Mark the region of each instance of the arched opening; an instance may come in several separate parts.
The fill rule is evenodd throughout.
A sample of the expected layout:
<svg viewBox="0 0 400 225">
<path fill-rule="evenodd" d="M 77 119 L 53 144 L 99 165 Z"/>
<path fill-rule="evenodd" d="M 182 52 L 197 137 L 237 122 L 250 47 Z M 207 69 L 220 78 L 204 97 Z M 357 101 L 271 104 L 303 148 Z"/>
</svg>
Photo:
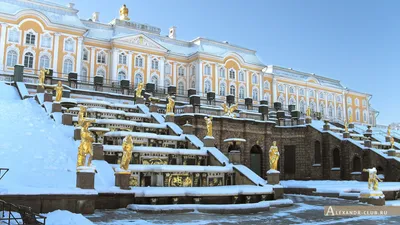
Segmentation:
<svg viewBox="0 0 400 225">
<path fill-rule="evenodd" d="M 320 158 L 322 158 L 321 155 L 321 145 L 319 141 L 315 141 L 314 148 L 314 164 L 321 164 L 322 159 Z"/>
<path fill-rule="evenodd" d="M 336 147 L 333 151 L 333 167 L 336 168 L 340 168 L 340 150 L 337 148 Z"/>
<path fill-rule="evenodd" d="M 284 148 L 284 167 L 285 179 L 294 179 L 294 175 L 296 171 L 296 146 L 294 145 L 285 145 Z"/>
<path fill-rule="evenodd" d="M 375 169 L 377 169 L 377 174 L 380 179 L 383 180 L 385 179 L 384 173 L 384 169 L 380 166 L 379 166 Z"/>
<path fill-rule="evenodd" d="M 251 170 L 257 174 L 257 175 L 261 176 L 262 160 L 262 151 L 260 146 L 259 145 L 255 145 L 251 148 L 250 153 L 250 166 Z"/>
<path fill-rule="evenodd" d="M 361 160 L 360 157 L 356 156 L 354 156 L 353 161 L 353 172 L 361 172 L 362 170 Z"/>
</svg>

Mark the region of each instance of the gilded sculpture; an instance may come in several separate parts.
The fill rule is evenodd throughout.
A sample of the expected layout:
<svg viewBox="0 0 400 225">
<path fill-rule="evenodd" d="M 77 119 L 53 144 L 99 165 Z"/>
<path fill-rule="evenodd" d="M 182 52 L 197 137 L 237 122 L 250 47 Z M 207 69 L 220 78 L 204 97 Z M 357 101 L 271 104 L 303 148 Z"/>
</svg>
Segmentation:
<svg viewBox="0 0 400 225">
<path fill-rule="evenodd" d="M 391 126 L 389 125 L 387 129 L 387 136 L 391 136 Z"/>
<path fill-rule="evenodd" d="M 344 121 L 344 124 L 345 132 L 348 133 L 348 122 L 346 121 Z"/>
<path fill-rule="evenodd" d="M 306 114 L 307 117 L 311 117 L 311 108 L 309 107 L 307 107 Z"/>
<path fill-rule="evenodd" d="M 58 81 L 58 85 L 54 88 L 56 92 L 55 102 L 56 100 L 56 102 L 60 102 L 62 98 L 63 90 L 62 82 L 60 81 Z"/>
<path fill-rule="evenodd" d="M 129 135 L 125 137 L 122 145 L 123 152 L 123 156 L 120 164 L 120 168 L 124 170 L 128 170 L 129 169 L 129 165 L 132 157 L 133 143 L 133 139 L 131 135 Z"/>
<path fill-rule="evenodd" d="M 137 98 L 141 98 L 144 97 L 140 94 L 142 94 L 143 86 L 143 82 L 140 82 L 137 87 L 136 90 L 136 96 Z"/>
<path fill-rule="evenodd" d="M 94 138 L 92 134 L 88 129 L 91 124 L 94 121 L 92 120 L 85 119 L 83 123 L 81 129 L 81 140 L 80 144 L 78 148 L 78 154 L 77 167 L 84 166 L 85 166 L 86 158 L 89 154 L 89 158 L 87 162 L 86 166 L 90 167 L 93 155 L 93 147 L 92 143 L 94 142 Z"/>
<path fill-rule="evenodd" d="M 273 145 L 270 147 L 269 154 L 270 169 L 275 170 L 277 170 L 278 162 L 280 154 L 279 153 L 278 147 L 276 145 L 276 141 L 273 141 Z"/>
<path fill-rule="evenodd" d="M 207 131 L 207 135 L 206 136 L 212 137 L 212 117 L 204 117 L 204 118 L 206 122 Z"/>
<path fill-rule="evenodd" d="M 49 74 L 50 71 L 43 68 L 41 69 L 40 70 L 39 75 L 38 80 L 39 78 L 39 87 L 40 85 L 43 89 L 44 87 L 45 81 L 45 77 L 48 73 Z"/>
<path fill-rule="evenodd" d="M 167 100 L 168 98 L 168 102 L 166 106 L 166 114 L 174 114 L 175 100 L 172 98 L 173 97 L 168 95 Z"/>
<path fill-rule="evenodd" d="M 224 112 L 224 114 L 225 116 L 236 117 L 236 116 L 233 112 L 238 109 L 238 103 L 235 104 L 229 107 L 225 104 L 227 103 L 223 103 L 222 108 L 223 106 Z"/>
<path fill-rule="evenodd" d="M 119 12 L 120 16 L 120 20 L 126 20 L 126 21 L 130 20 L 128 16 L 129 12 L 129 10 L 124 3 L 122 7 L 121 7 Z"/>
<path fill-rule="evenodd" d="M 393 137 L 390 137 L 391 150 L 392 149 L 394 149 L 394 145 L 395 141 Z"/>
<path fill-rule="evenodd" d="M 348 123 L 350 123 L 351 125 L 352 121 L 352 115 L 350 114 L 348 119 Z"/>
<path fill-rule="evenodd" d="M 369 173 L 368 182 L 368 189 L 376 191 L 378 190 L 378 181 L 381 182 L 383 181 L 377 176 L 377 171 L 375 167 L 371 168 L 373 169 L 363 169 L 364 172 L 368 172 Z"/>
<path fill-rule="evenodd" d="M 86 107 L 82 105 L 80 106 L 80 110 L 78 114 L 78 126 L 82 126 L 83 123 L 85 119 L 87 112 Z"/>
</svg>

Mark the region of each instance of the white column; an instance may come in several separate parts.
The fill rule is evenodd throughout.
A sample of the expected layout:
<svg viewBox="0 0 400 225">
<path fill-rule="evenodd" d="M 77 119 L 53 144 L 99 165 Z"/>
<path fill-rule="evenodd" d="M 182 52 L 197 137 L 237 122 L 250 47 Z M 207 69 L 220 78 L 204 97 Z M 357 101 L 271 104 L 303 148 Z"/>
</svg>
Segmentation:
<svg viewBox="0 0 400 225">
<path fill-rule="evenodd" d="M 55 36 L 54 39 L 54 51 L 53 68 L 53 76 L 56 77 L 58 76 L 58 56 L 59 42 L 59 38 L 61 34 L 59 33 L 55 33 L 54 36 Z"/>
<path fill-rule="evenodd" d="M 300 110 L 299 103 L 299 87 L 295 87 L 296 89 L 296 110 Z"/>
<path fill-rule="evenodd" d="M 186 89 L 189 89 L 190 85 L 191 87 L 190 72 L 190 68 L 189 63 L 188 65 L 184 65 L 183 67 L 185 71 L 186 87 L 189 87 Z"/>
<path fill-rule="evenodd" d="M 343 119 L 346 120 L 347 120 L 347 109 L 346 104 L 347 106 L 346 98 L 344 90 L 342 92 L 342 100 L 343 110 L 342 108 L 343 112 Z"/>
<path fill-rule="evenodd" d="M 319 103 L 319 92 L 317 91 L 313 92 L 316 94 L 316 104 L 317 112 L 323 112 L 320 110 Z"/>
<path fill-rule="evenodd" d="M 5 46 L 6 34 L 6 30 L 7 24 L 5 23 L 1 23 L 1 28 L 0 45 L 0 71 L 3 71 L 4 69 L 4 64 Z"/>
<path fill-rule="evenodd" d="M 250 76 L 251 72 L 246 70 L 243 70 L 245 77 L 245 81 L 247 85 L 246 84 L 246 88 L 247 96 L 245 97 L 250 98 L 250 97 L 251 96 L 252 99 L 252 94 L 251 91 L 250 90 L 250 88 L 252 85 L 251 79 L 249 79 L 249 75 L 250 77 L 251 75 Z M 250 94 L 251 93 L 251 94 L 251 95 Z"/>
<path fill-rule="evenodd" d="M 309 96 L 309 92 L 308 88 L 305 88 L 306 94 L 306 102 L 307 108 L 310 107 Z"/>
<path fill-rule="evenodd" d="M 177 64 L 175 61 L 173 64 L 173 78 L 172 76 L 173 80 L 172 82 L 176 87 L 178 86 L 177 83 Z"/>
<path fill-rule="evenodd" d="M 159 86 L 162 87 L 167 88 L 165 87 L 164 87 L 165 73 L 164 75 L 165 71 L 165 58 L 163 57 L 162 56 L 159 62 L 160 77 L 159 82 Z"/>
<path fill-rule="evenodd" d="M 110 75 L 110 80 L 117 80 L 117 69 L 119 56 L 119 52 L 118 49 L 114 48 L 113 48 L 111 52 L 112 61 L 111 62 L 110 73 L 111 77 Z"/>
<path fill-rule="evenodd" d="M 91 47 L 91 51 L 90 56 L 91 57 L 90 62 L 90 78 L 93 82 L 94 78 L 95 74 L 96 74 L 94 70 L 95 62 L 96 62 L 95 59 L 96 61 L 95 51 L 95 47 Z"/>
<path fill-rule="evenodd" d="M 74 72 L 78 73 L 79 77 L 81 75 L 82 65 L 82 55 L 83 43 L 83 39 L 82 37 L 78 37 L 77 55 L 77 58 L 76 71 Z"/>
<path fill-rule="evenodd" d="M 219 87 L 218 89 L 219 85 L 218 70 L 218 63 L 215 63 L 214 76 L 215 88 L 214 93 L 215 91 L 216 96 L 218 96 L 219 92 Z"/>
<path fill-rule="evenodd" d="M 273 106 L 273 103 L 277 101 L 277 83 L 276 78 L 273 77 L 272 84 L 272 92 L 273 90 L 272 95 L 273 95 L 272 98 L 272 102 L 273 100 L 272 104 Z M 271 104 L 270 102 L 269 104 Z"/>
<path fill-rule="evenodd" d="M 327 115 L 327 118 L 329 116 L 328 109 L 328 92 L 325 92 L 325 104 L 326 102 L 325 107 L 325 111 Z"/>
<path fill-rule="evenodd" d="M 285 104 L 288 106 L 289 105 L 288 98 L 289 100 L 288 95 L 288 86 L 289 85 L 285 84 Z M 282 107 L 284 107 L 283 105 Z"/>
<path fill-rule="evenodd" d="M 203 94 L 203 84 L 202 80 L 203 74 L 202 69 L 203 65 L 202 67 L 202 61 L 199 61 L 198 66 L 198 71 L 199 71 L 197 75 L 197 88 L 198 86 L 197 91 L 198 93 L 196 94 Z"/>
<path fill-rule="evenodd" d="M 335 120 L 337 117 L 337 111 L 336 106 L 337 108 L 336 100 L 336 96 L 337 95 L 333 94 L 333 100 L 334 104 L 333 117 Z"/>
<path fill-rule="evenodd" d="M 129 50 L 127 58 L 128 60 L 128 68 L 127 75 L 130 82 L 132 85 L 133 80 L 132 79 L 132 57 L 133 53 L 134 52 L 130 51 Z"/>
<path fill-rule="evenodd" d="M 262 100 L 263 98 L 263 90 L 262 85 L 263 81 L 262 72 L 259 76 L 259 80 L 258 78 L 259 84 L 259 96 L 258 101 Z"/>
<path fill-rule="evenodd" d="M 147 65 L 146 72 L 147 70 L 146 74 L 147 72 L 146 79 L 146 83 L 149 83 L 151 80 L 150 76 L 151 62 L 151 56 L 149 55 L 147 55 Z"/>
</svg>

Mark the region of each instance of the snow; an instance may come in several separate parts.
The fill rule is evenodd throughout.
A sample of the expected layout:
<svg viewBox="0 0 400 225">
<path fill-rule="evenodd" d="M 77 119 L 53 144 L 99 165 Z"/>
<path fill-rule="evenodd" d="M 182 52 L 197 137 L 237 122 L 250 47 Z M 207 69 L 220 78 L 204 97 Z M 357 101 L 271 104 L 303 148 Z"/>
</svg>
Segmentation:
<svg viewBox="0 0 400 225">
<path fill-rule="evenodd" d="M 143 122 L 139 122 L 126 120 L 114 119 L 96 119 L 96 123 L 99 124 L 112 124 L 125 125 L 139 127 L 157 128 L 162 129 L 166 129 L 168 125 L 164 124 L 149 123 Z M 74 120 L 77 121 L 77 120 L 78 119 Z M 76 118 L 78 117 L 73 117 Z"/>
<path fill-rule="evenodd" d="M 176 124 L 171 122 L 167 122 L 165 123 L 175 134 L 179 135 L 183 133 L 183 130 Z"/>
<path fill-rule="evenodd" d="M 159 123 L 161 124 L 165 122 L 165 120 L 163 116 L 161 114 L 157 113 L 150 113 L 153 118 Z"/>
<path fill-rule="evenodd" d="M 86 218 L 81 214 L 77 214 L 69 212 L 70 211 L 61 210 L 57 210 L 46 214 L 41 214 L 46 217 L 46 225 L 78 225 L 76 224 L 83 225 L 95 225 L 91 221 Z"/>
<path fill-rule="evenodd" d="M 156 147 L 138 146 L 134 146 L 133 151 L 133 152 L 152 153 L 163 153 L 181 155 L 201 155 L 206 156 L 208 155 L 206 150 L 204 149 L 199 150 L 197 149 L 176 149 L 170 148 Z M 122 152 L 122 146 L 120 145 L 103 145 L 103 150 L 106 151 Z"/>
<path fill-rule="evenodd" d="M 16 82 L 16 84 L 18 88 L 20 95 L 23 99 L 28 97 L 30 96 L 28 91 L 24 83 L 22 82 Z"/>
<path fill-rule="evenodd" d="M 280 172 L 276 170 L 272 169 L 271 169 L 267 171 L 267 174 L 280 174 Z"/>
<path fill-rule="evenodd" d="M 53 103 L 51 102 L 44 102 L 43 105 L 47 113 L 48 111 L 49 114 L 52 113 L 52 107 Z"/>
<path fill-rule="evenodd" d="M 251 170 L 247 167 L 243 165 L 234 165 L 232 166 L 244 175 L 249 179 L 256 185 L 266 186 L 266 181 Z"/>
<path fill-rule="evenodd" d="M 94 167 L 95 167 L 97 172 L 95 175 L 95 188 L 97 189 L 101 187 L 111 187 L 115 185 L 115 180 L 114 171 L 111 165 L 106 162 L 107 161 L 101 160 L 93 160 L 92 163 Z"/>
<path fill-rule="evenodd" d="M 15 87 L 8 85 L 2 82 L 0 82 L 0 100 L 7 100 L 11 101 L 12 100 L 19 100 L 21 99 L 17 90 Z"/>
<path fill-rule="evenodd" d="M 195 146 L 199 148 L 203 147 L 204 145 L 204 143 L 198 138 L 194 135 L 188 134 L 183 135 Z"/>
<path fill-rule="evenodd" d="M 214 147 L 202 147 L 201 150 L 207 150 L 208 153 L 212 155 L 222 164 L 228 165 L 229 164 L 229 160 L 221 151 Z"/>
<path fill-rule="evenodd" d="M 142 104 L 137 104 L 138 108 L 144 113 L 149 114 L 149 112 L 150 112 L 148 107 L 146 105 Z"/>
<path fill-rule="evenodd" d="M 140 164 L 130 164 L 129 166 L 129 170 L 136 172 L 209 172 L 211 173 L 216 172 L 225 173 L 229 173 L 233 172 L 232 167 L 230 166 L 224 166 L 226 167 L 218 166 L 203 166 L 181 165 L 148 165 L 144 166 Z M 111 164 L 114 168 L 119 167 L 119 165 Z"/>
<path fill-rule="evenodd" d="M 224 142 L 234 142 L 232 141 L 239 142 L 246 142 L 246 140 L 242 138 L 227 138 L 229 139 L 225 139 Z"/>
</svg>

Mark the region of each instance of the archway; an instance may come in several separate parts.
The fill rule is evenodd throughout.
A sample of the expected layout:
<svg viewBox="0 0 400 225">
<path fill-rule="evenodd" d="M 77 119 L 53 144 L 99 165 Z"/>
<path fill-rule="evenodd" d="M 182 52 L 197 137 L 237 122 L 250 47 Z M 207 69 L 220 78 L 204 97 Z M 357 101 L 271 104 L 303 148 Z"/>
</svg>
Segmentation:
<svg viewBox="0 0 400 225">
<path fill-rule="evenodd" d="M 331 167 L 336 168 L 340 168 L 340 163 L 341 165 L 340 158 L 340 150 L 337 148 L 336 147 L 333 151 L 333 166 Z"/>
<path fill-rule="evenodd" d="M 322 159 L 321 154 L 321 145 L 319 141 L 315 141 L 314 148 L 314 164 L 321 164 Z"/>
<path fill-rule="evenodd" d="M 361 172 L 362 170 L 361 160 L 360 157 L 356 156 L 354 156 L 353 161 L 353 172 Z"/>
<path fill-rule="evenodd" d="M 257 174 L 257 175 L 262 176 L 261 172 L 262 170 L 262 151 L 260 146 L 259 145 L 255 145 L 251 148 L 250 153 L 250 169 Z"/>
</svg>

